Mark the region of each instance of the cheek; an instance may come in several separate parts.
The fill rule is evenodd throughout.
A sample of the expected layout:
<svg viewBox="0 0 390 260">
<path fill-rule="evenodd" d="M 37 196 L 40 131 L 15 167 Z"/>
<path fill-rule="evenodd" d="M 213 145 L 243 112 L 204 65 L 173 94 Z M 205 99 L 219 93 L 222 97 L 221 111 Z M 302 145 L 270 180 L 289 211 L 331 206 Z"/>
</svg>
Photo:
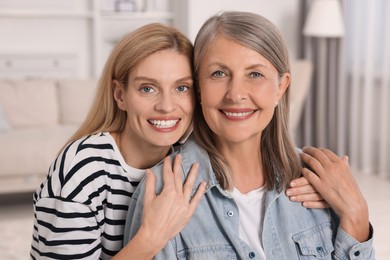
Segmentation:
<svg viewBox="0 0 390 260">
<path fill-rule="evenodd" d="M 202 106 L 208 107 L 206 106 L 212 106 L 217 104 L 223 99 L 224 93 L 224 92 L 220 90 L 222 89 L 221 87 L 216 85 L 212 86 L 207 86 L 207 84 L 204 84 L 202 88 L 200 88 L 200 99 L 202 103 Z"/>
<path fill-rule="evenodd" d="M 183 112 L 188 115 L 192 117 L 194 110 L 195 104 L 195 100 L 193 96 L 191 95 L 187 95 L 189 96 L 181 97 L 178 99 L 178 103 L 182 109 Z"/>
<path fill-rule="evenodd" d="M 274 106 L 275 102 L 277 100 L 276 96 L 277 98 L 278 91 L 277 87 L 271 86 L 265 86 L 261 88 L 254 92 L 255 94 L 252 96 L 255 101 L 256 99 L 256 103 L 258 103 L 258 105 L 265 106 Z"/>
</svg>

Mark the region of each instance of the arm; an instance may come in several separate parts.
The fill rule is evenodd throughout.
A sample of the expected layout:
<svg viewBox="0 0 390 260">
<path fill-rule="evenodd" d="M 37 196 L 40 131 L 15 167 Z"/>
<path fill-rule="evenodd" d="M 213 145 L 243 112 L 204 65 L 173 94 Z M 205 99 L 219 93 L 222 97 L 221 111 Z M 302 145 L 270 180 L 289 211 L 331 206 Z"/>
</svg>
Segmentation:
<svg viewBox="0 0 390 260">
<path fill-rule="evenodd" d="M 340 158 L 328 149 L 318 149 L 311 147 L 306 147 L 300 155 L 303 162 L 314 171 L 312 171 L 307 168 L 303 168 L 303 175 L 313 186 L 329 204 L 340 219 L 340 228 L 357 241 L 362 242 L 367 241 L 370 237 L 370 227 L 368 215 L 368 205 L 357 184 L 353 177 L 352 173 L 348 164 L 348 158 L 345 156 Z"/>
<path fill-rule="evenodd" d="M 44 257 L 61 259 L 99 259 L 101 253 L 100 238 L 100 231 L 98 222 L 96 220 L 94 212 L 86 205 L 59 197 L 45 198 L 38 199 L 34 206 L 34 213 L 35 218 L 34 222 L 33 237 L 31 249 L 31 256 L 38 260 Z"/>
<path fill-rule="evenodd" d="M 138 208 L 134 209 L 130 207 L 129 217 L 142 219 L 140 227 L 134 236 L 118 254 L 112 259 L 150 259 L 158 253 L 168 242 L 173 237 L 182 230 L 190 219 L 199 203 L 205 191 L 206 186 L 203 182 L 198 188 L 191 199 L 193 186 L 195 182 L 198 168 L 197 164 L 193 165 L 184 185 L 183 180 L 181 166 L 181 155 L 177 155 L 172 169 L 170 157 L 168 157 L 164 160 L 163 173 L 162 172 L 164 186 L 160 194 L 156 195 L 155 189 L 156 185 L 156 178 L 152 171 L 148 169 L 145 183 L 143 213 Z M 128 232 L 127 226 L 125 232 Z M 135 221 L 134 224 L 140 223 Z"/>
</svg>

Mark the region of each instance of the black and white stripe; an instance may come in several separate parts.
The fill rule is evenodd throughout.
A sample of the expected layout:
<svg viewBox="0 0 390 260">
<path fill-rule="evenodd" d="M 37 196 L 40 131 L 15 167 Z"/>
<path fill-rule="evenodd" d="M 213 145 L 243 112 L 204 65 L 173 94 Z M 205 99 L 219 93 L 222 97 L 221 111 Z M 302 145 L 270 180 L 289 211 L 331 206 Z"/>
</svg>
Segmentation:
<svg viewBox="0 0 390 260">
<path fill-rule="evenodd" d="M 109 259 L 122 248 L 124 226 L 131 195 L 146 171 L 131 168 L 124 161 L 110 133 L 101 133 L 80 139 L 68 145 L 51 165 L 47 178 L 34 195 L 34 212 L 35 216 L 31 255 L 31 259 Z"/>
</svg>

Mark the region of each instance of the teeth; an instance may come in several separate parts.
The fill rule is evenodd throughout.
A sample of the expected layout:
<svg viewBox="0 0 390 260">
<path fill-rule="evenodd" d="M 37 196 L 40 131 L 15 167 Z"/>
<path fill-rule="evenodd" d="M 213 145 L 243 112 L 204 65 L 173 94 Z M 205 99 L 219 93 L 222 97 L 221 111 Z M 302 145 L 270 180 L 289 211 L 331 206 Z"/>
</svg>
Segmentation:
<svg viewBox="0 0 390 260">
<path fill-rule="evenodd" d="M 253 111 L 247 112 L 234 113 L 232 112 L 225 112 L 224 110 L 224 114 L 227 116 L 234 117 L 241 117 L 246 116 L 253 113 Z"/>
<path fill-rule="evenodd" d="M 147 120 L 156 127 L 159 128 L 169 128 L 174 126 L 175 125 L 176 125 L 179 120 Z"/>
</svg>

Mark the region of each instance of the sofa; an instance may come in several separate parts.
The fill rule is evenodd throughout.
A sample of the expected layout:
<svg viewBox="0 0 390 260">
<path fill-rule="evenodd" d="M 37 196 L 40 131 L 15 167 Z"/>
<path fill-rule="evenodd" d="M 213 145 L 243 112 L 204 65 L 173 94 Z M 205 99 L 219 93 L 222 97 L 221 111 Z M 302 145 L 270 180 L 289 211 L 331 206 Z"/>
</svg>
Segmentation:
<svg viewBox="0 0 390 260">
<path fill-rule="evenodd" d="M 32 192 L 38 187 L 47 174 L 47 170 L 61 148 L 75 131 L 84 119 L 90 107 L 96 91 L 97 80 L 4 80 L 0 80 L 0 194 L 11 193 Z M 306 97 L 309 90 L 312 68 L 311 62 L 304 60 L 297 60 L 292 63 L 291 104 L 291 128 L 293 132 L 298 131 L 298 127 Z"/>
<path fill-rule="evenodd" d="M 49 79 L 31 80 L 8 80 L 2 79 L 0 83 L 0 194 L 28 192 L 34 191 L 40 184 L 47 174 L 47 170 L 61 148 L 79 126 L 88 112 L 96 91 L 97 80 L 53 80 Z"/>
</svg>

